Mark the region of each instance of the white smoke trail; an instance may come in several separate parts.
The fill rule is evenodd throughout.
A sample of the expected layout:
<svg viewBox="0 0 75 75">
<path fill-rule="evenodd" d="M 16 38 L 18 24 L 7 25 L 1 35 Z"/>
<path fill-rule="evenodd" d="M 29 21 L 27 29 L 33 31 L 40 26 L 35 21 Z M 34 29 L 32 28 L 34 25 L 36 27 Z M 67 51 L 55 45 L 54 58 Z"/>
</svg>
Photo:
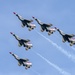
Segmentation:
<svg viewBox="0 0 75 75">
<path fill-rule="evenodd" d="M 63 75 L 71 75 L 71 74 L 63 70 L 59 67 L 48 60 L 40 54 L 34 51 L 32 51 L 44 60 L 51 66 L 53 67 Z"/>
<path fill-rule="evenodd" d="M 75 55 L 71 54 L 60 46 L 59 46 L 55 43 L 43 35 L 37 31 L 36 31 L 38 34 L 44 38 L 54 46 L 60 51 L 64 54 L 69 58 L 73 60 L 75 63 Z"/>
</svg>

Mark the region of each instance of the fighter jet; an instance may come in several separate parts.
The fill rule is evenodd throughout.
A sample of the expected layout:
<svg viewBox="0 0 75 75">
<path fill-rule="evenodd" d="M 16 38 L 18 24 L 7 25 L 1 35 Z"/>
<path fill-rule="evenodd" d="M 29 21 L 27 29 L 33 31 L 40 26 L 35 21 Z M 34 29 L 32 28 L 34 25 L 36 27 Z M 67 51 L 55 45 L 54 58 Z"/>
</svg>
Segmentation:
<svg viewBox="0 0 75 75">
<path fill-rule="evenodd" d="M 38 19 L 34 17 L 32 17 L 33 19 L 37 21 L 38 25 L 39 24 L 41 28 L 41 32 L 45 31 L 45 29 L 47 33 L 48 31 L 48 35 L 54 34 L 52 33 L 55 32 L 56 29 L 54 28 L 52 28 L 50 27 L 54 25 L 50 24 L 47 24 L 42 22 Z"/>
<path fill-rule="evenodd" d="M 68 41 L 70 43 L 71 42 L 70 38 L 73 38 L 75 35 L 73 34 L 66 34 L 62 31 L 59 29 L 55 27 L 55 29 L 59 32 L 62 37 L 62 42 L 66 43 L 64 42 Z"/>
<path fill-rule="evenodd" d="M 25 66 L 25 69 L 27 69 L 31 67 L 32 65 L 32 63 L 28 61 L 30 60 L 26 58 L 24 59 L 20 58 L 15 54 L 11 52 L 9 52 L 13 57 L 14 55 L 14 57 L 18 62 L 18 66 L 22 66 L 21 65 Z"/>
<path fill-rule="evenodd" d="M 23 16 L 21 16 L 15 12 L 13 12 L 18 18 L 21 22 L 23 24 L 20 26 L 25 27 L 25 26 L 28 27 L 29 32 L 30 31 L 34 29 L 35 27 L 36 29 L 36 25 L 32 23 L 34 21 L 32 20 L 28 20 L 21 17 Z"/>
<path fill-rule="evenodd" d="M 26 50 L 31 49 L 32 46 L 33 48 L 32 44 L 31 44 L 29 39 L 22 39 L 18 37 L 18 36 L 11 32 L 10 32 L 16 39 L 18 42 L 18 46 L 21 47 L 23 45 L 24 46 Z"/>
</svg>

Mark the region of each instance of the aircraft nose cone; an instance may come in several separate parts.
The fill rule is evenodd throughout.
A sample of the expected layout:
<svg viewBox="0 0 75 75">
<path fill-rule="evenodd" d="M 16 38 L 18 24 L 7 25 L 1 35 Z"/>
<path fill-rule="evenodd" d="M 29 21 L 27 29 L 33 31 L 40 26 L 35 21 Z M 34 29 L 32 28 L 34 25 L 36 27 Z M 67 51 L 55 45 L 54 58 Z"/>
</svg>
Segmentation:
<svg viewBox="0 0 75 75">
<path fill-rule="evenodd" d="M 10 34 L 13 34 L 11 31 Z"/>
<path fill-rule="evenodd" d="M 11 54 L 12 54 L 12 52 L 8 52 Z"/>
<path fill-rule="evenodd" d="M 32 18 L 36 18 L 34 17 L 32 16 Z"/>
<path fill-rule="evenodd" d="M 16 14 L 14 11 L 13 14 Z"/>
</svg>

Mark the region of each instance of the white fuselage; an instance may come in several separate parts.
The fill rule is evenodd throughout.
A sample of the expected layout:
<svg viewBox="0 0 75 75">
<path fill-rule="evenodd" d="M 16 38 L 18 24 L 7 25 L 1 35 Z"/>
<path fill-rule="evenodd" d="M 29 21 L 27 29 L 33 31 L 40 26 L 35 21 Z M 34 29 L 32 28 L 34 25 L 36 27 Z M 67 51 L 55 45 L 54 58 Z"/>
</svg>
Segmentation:
<svg viewBox="0 0 75 75">
<path fill-rule="evenodd" d="M 24 62 L 24 64 L 28 66 L 32 66 L 32 63 L 30 62 Z"/>
<path fill-rule="evenodd" d="M 53 28 L 47 28 L 48 31 L 55 31 L 57 29 Z"/>
<path fill-rule="evenodd" d="M 75 38 L 69 38 L 70 41 L 75 42 Z"/>
<path fill-rule="evenodd" d="M 30 43 L 25 43 L 25 46 L 30 47 L 32 47 L 32 44 Z"/>
</svg>

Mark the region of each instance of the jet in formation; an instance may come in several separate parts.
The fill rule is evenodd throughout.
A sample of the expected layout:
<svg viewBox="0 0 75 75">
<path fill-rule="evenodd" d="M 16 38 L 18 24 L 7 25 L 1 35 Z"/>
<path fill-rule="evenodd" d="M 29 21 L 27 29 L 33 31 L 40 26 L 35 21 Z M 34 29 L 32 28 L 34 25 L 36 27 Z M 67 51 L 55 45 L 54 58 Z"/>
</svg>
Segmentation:
<svg viewBox="0 0 75 75">
<path fill-rule="evenodd" d="M 75 40 L 74 36 L 75 36 L 74 34 L 66 34 L 62 31 L 59 29 L 55 27 L 55 29 L 59 32 L 62 37 L 62 42 L 64 42 L 65 44 L 66 41 L 70 43 L 70 47 L 71 46 L 75 44 Z"/>
<path fill-rule="evenodd" d="M 18 18 L 21 22 L 23 24 L 20 26 L 25 27 L 26 26 L 30 32 L 32 30 L 37 27 L 36 26 L 36 25 L 32 23 L 34 21 L 32 19 L 30 20 L 24 18 L 15 12 L 13 12 Z"/>
<path fill-rule="evenodd" d="M 18 66 L 22 66 L 21 65 L 25 66 L 25 69 L 27 69 L 31 67 L 32 65 L 32 63 L 28 61 L 30 60 L 26 58 L 25 59 L 21 58 L 20 58 L 15 54 L 11 52 L 9 52 L 13 57 L 14 55 L 14 57 L 18 62 Z"/>
<path fill-rule="evenodd" d="M 24 46 L 26 50 L 31 49 L 32 46 L 33 48 L 32 44 L 31 44 L 29 39 L 22 39 L 18 37 L 18 36 L 11 32 L 10 32 L 16 39 L 18 41 L 18 45 L 19 47 Z"/>
<path fill-rule="evenodd" d="M 50 27 L 54 25 L 50 24 L 47 24 L 42 22 L 38 19 L 34 17 L 31 17 L 40 25 L 41 29 L 41 32 L 45 31 L 48 32 L 48 35 L 54 34 L 52 33 L 55 32 L 55 31 L 57 29 L 53 28 Z"/>
</svg>

